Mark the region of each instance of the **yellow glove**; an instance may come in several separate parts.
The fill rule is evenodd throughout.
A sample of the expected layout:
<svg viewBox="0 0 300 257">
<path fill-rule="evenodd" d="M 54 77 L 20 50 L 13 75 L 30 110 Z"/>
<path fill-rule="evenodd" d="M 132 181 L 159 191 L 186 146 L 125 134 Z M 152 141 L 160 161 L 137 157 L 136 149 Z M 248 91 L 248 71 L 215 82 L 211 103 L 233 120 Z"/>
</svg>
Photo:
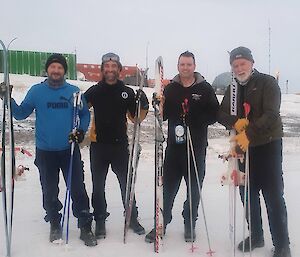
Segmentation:
<svg viewBox="0 0 300 257">
<path fill-rule="evenodd" d="M 240 119 L 239 119 L 235 122 L 234 127 L 234 129 L 238 132 L 236 133 L 240 133 L 246 129 L 246 128 L 249 124 L 249 120 L 246 118 L 242 118 Z"/>
<path fill-rule="evenodd" d="M 236 136 L 235 136 L 233 140 L 235 140 L 241 149 L 242 149 L 245 153 L 248 148 L 249 144 L 249 140 L 246 135 L 245 130 L 243 131 L 239 134 Z"/>
</svg>

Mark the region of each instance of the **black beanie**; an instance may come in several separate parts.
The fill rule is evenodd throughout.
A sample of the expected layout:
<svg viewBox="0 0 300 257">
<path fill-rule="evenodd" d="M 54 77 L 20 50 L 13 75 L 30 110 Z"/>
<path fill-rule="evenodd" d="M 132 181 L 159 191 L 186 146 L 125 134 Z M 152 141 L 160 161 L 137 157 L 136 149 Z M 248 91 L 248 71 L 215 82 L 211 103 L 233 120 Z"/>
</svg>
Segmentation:
<svg viewBox="0 0 300 257">
<path fill-rule="evenodd" d="M 250 61 L 254 63 L 254 60 L 250 49 L 249 49 L 245 47 L 241 46 L 234 49 L 230 52 L 230 63 L 231 65 L 233 61 L 237 59 L 245 59 Z"/>
<path fill-rule="evenodd" d="M 68 67 L 67 65 L 66 58 L 61 54 L 56 53 L 49 56 L 49 57 L 46 62 L 45 67 L 46 73 L 47 71 L 47 70 L 50 65 L 50 64 L 55 63 L 59 63 L 64 67 L 65 75 L 67 72 Z"/>
</svg>

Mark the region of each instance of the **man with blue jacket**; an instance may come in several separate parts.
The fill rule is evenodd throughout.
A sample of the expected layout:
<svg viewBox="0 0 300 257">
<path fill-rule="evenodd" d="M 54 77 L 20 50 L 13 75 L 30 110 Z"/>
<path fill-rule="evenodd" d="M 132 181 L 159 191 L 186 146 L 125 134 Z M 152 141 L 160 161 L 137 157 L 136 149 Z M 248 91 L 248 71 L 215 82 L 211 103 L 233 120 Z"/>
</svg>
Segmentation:
<svg viewBox="0 0 300 257">
<path fill-rule="evenodd" d="M 75 133 L 71 133 L 72 128 L 73 110 L 73 94 L 79 92 L 79 88 L 70 84 L 65 81 L 64 76 L 67 71 L 67 63 L 65 58 L 60 54 L 53 54 L 48 59 L 45 66 L 48 76 L 44 82 L 35 85 L 31 87 L 21 104 L 19 105 L 12 99 L 12 109 L 14 118 L 21 120 L 26 118 L 35 110 L 36 119 L 35 124 L 36 153 L 35 164 L 39 170 L 43 196 L 43 206 L 46 212 L 45 221 L 50 223 L 50 242 L 60 239 L 62 235 L 62 229 L 60 223 L 62 215 L 60 213 L 63 206 L 58 198 L 59 190 L 59 171 L 62 170 L 65 182 L 68 176 L 70 157 L 70 141 L 78 143 L 82 142 L 90 120 L 90 115 L 85 100 L 82 98 L 82 107 L 79 111 L 80 125 Z M 96 239 L 91 230 L 92 216 L 90 212 L 89 200 L 84 183 L 83 164 L 78 144 L 76 144 L 73 157 L 72 185 L 71 196 L 73 202 L 72 207 L 74 216 L 78 218 L 78 226 L 81 231 L 80 238 L 88 246 L 93 246 L 97 245 Z"/>
</svg>

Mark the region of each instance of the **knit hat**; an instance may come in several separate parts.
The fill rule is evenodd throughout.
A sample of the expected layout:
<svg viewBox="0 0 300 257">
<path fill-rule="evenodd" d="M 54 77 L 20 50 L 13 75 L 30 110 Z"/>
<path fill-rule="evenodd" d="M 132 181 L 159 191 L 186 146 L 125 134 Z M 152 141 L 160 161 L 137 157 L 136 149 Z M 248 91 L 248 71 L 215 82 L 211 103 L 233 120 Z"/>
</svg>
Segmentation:
<svg viewBox="0 0 300 257">
<path fill-rule="evenodd" d="M 231 65 L 233 61 L 237 59 L 245 59 L 250 61 L 254 63 L 254 60 L 250 49 L 249 49 L 245 47 L 241 46 L 234 49 L 230 52 L 230 63 Z"/>
<path fill-rule="evenodd" d="M 46 62 L 45 67 L 46 73 L 47 71 L 49 66 L 53 63 L 60 63 L 63 67 L 66 74 L 68 68 L 66 58 L 61 54 L 56 53 L 49 56 L 49 57 Z"/>
<path fill-rule="evenodd" d="M 122 69 L 122 64 L 120 62 L 120 58 L 117 54 L 110 52 L 108 53 L 107 53 L 102 56 L 102 60 L 101 69 L 102 69 L 104 63 L 108 62 L 109 61 L 115 61 L 118 65 L 121 71 Z"/>
</svg>

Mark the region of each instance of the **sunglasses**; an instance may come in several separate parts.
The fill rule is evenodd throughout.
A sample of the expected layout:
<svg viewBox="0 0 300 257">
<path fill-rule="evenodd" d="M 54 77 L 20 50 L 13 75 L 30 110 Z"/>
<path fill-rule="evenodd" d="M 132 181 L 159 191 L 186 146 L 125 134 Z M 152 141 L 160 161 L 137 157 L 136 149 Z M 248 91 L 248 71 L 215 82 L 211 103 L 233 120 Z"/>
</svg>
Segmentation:
<svg viewBox="0 0 300 257">
<path fill-rule="evenodd" d="M 105 54 L 102 58 L 102 62 L 113 61 L 120 62 L 120 59 L 118 55 L 111 53 L 107 53 L 109 54 Z"/>
</svg>

